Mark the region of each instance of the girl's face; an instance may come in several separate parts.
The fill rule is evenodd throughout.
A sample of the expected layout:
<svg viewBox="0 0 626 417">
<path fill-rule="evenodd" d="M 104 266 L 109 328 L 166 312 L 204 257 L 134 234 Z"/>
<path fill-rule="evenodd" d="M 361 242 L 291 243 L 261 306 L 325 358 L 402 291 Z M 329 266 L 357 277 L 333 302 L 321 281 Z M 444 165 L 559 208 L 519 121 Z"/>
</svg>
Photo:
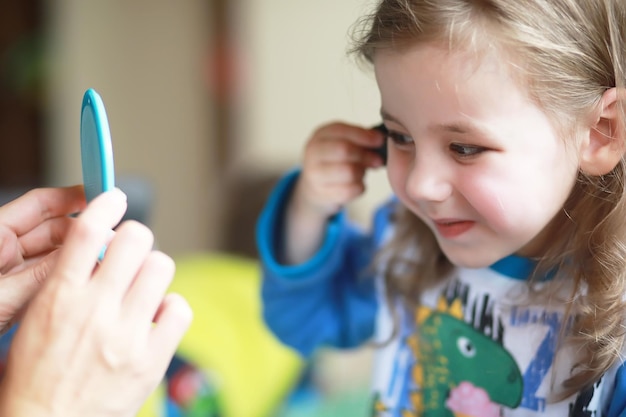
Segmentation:
<svg viewBox="0 0 626 417">
<path fill-rule="evenodd" d="M 550 240 L 542 232 L 563 206 L 574 184 L 578 170 L 577 153 L 574 146 L 566 146 L 564 138 L 560 137 L 545 112 L 529 99 L 509 73 L 506 60 L 490 53 L 479 60 L 467 54 L 444 51 L 436 46 L 426 44 L 401 52 L 379 51 L 374 60 L 375 73 L 382 99 L 381 113 L 386 126 L 390 132 L 387 169 L 391 187 L 401 201 L 430 227 L 443 251 L 453 264 L 468 267 L 485 267 L 512 253 L 524 256 L 537 256 L 542 254 Z"/>
</svg>

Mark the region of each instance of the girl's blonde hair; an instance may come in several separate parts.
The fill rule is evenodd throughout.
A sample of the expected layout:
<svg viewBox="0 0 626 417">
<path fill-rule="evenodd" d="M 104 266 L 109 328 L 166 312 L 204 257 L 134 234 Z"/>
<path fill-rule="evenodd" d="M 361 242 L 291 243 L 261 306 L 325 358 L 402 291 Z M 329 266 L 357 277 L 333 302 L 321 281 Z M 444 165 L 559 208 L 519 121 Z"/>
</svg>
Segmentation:
<svg viewBox="0 0 626 417">
<path fill-rule="evenodd" d="M 360 21 L 353 51 L 371 63 L 378 50 L 402 51 L 419 43 L 436 42 L 451 49 L 478 51 L 496 47 L 511 64 L 511 70 L 524 85 L 532 99 L 554 118 L 555 125 L 567 140 L 579 140 L 572 134 L 581 121 L 588 122 L 606 90 L 617 87 L 621 122 L 612 128 L 619 130 L 614 139 L 624 140 L 624 88 L 626 81 L 626 0 L 382 0 L 373 14 Z M 620 357 L 624 343 L 624 325 L 626 285 L 626 195 L 624 191 L 626 162 L 624 158 L 608 175 L 593 177 L 581 173 L 561 213 L 547 226 L 554 243 L 539 261 L 536 276 L 543 271 L 557 271 L 555 282 L 574 282 L 563 323 L 574 323 L 564 331 L 568 340 L 576 343 L 582 353 L 571 377 L 563 385 L 563 395 L 568 395 L 597 381 Z M 386 283 L 390 299 L 400 298 L 412 306 L 423 291 L 444 279 L 452 267 L 439 248 L 431 232 L 416 216 L 399 205 L 395 220 L 397 233 L 384 251 Z M 421 257 L 410 257 L 411 248 L 419 248 Z"/>
</svg>

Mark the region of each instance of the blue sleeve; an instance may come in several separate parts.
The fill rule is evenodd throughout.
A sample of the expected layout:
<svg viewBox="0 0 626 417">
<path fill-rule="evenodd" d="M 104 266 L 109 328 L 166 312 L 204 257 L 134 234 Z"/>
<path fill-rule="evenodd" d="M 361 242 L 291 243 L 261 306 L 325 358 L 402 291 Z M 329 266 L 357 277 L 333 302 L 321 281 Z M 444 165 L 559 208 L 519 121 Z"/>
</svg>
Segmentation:
<svg viewBox="0 0 626 417">
<path fill-rule="evenodd" d="M 297 170 L 289 174 L 279 182 L 269 199 L 257 223 L 257 242 L 263 270 L 262 296 L 264 320 L 273 333 L 285 344 L 292 347 L 305 357 L 310 356 L 317 347 L 326 346 L 349 348 L 358 346 L 373 335 L 377 308 L 377 300 L 371 264 L 375 249 L 375 239 L 349 223 L 344 212 L 336 215 L 329 220 L 321 248 L 307 261 L 298 265 L 281 265 L 277 257 L 280 252 L 283 212 L 299 174 Z"/>
<path fill-rule="evenodd" d="M 625 364 L 622 364 L 617 371 L 615 375 L 615 381 L 613 394 L 609 404 L 607 417 L 626 417 L 626 373 Z"/>
</svg>

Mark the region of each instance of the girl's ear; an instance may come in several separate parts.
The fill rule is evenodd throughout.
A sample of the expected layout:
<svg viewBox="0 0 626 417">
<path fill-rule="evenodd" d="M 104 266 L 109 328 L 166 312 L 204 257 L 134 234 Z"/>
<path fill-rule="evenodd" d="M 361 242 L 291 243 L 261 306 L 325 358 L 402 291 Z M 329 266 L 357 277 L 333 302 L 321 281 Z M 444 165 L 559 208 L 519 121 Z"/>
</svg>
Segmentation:
<svg viewBox="0 0 626 417">
<path fill-rule="evenodd" d="M 618 93 L 616 88 L 611 88 L 604 93 L 599 104 L 595 119 L 590 127 L 588 138 L 585 139 L 580 148 L 580 170 L 586 174 L 594 176 L 605 175 L 614 169 L 624 155 L 626 148 L 626 135 L 624 131 L 624 122 L 618 100 Z"/>
</svg>

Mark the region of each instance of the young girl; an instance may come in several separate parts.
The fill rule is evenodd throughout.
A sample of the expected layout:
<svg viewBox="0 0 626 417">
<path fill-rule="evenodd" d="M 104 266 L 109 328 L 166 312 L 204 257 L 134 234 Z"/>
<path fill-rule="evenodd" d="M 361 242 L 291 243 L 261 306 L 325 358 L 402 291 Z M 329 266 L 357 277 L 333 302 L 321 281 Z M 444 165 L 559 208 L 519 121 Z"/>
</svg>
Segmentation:
<svg viewBox="0 0 626 417">
<path fill-rule="evenodd" d="M 366 23 L 355 50 L 372 63 L 381 95 L 381 115 L 388 133 L 387 173 L 395 197 L 376 213 L 371 234 L 352 226 L 341 209 L 364 191 L 363 176 L 367 170 L 383 163 L 372 150 L 385 140 L 378 131 L 334 122 L 317 130 L 307 144 L 302 168 L 286 176 L 274 191 L 260 219 L 257 232 L 264 269 L 264 319 L 280 339 L 306 356 L 322 345 L 349 348 L 374 340 L 378 346 L 373 387 L 375 416 L 618 416 L 626 414 L 626 371 L 622 365 L 626 284 L 625 105 L 626 61 L 626 2 L 619 0 L 382 0 Z"/>
</svg>

